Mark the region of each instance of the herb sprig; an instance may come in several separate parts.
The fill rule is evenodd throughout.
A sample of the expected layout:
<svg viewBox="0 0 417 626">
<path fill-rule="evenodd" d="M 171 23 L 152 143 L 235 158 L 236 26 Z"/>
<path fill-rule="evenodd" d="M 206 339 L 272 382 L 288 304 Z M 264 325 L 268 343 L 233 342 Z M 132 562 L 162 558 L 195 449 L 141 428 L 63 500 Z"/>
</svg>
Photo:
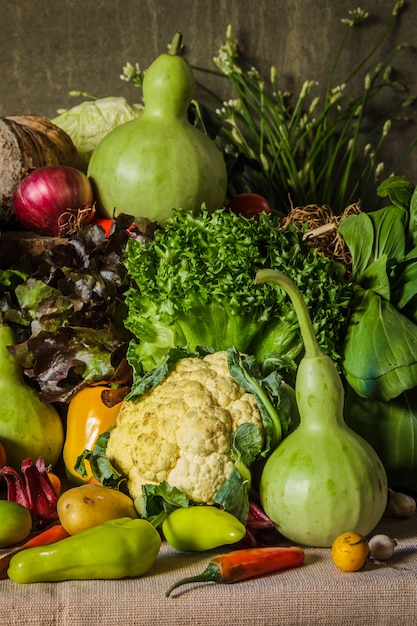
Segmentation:
<svg viewBox="0 0 417 626">
<path fill-rule="evenodd" d="M 231 171 L 229 190 L 230 196 L 249 190 L 264 195 L 278 214 L 285 215 L 291 207 L 316 203 L 331 206 L 335 214 L 339 214 L 351 203 L 358 202 L 365 207 L 369 199 L 376 196 L 375 191 L 385 166 L 378 156 L 395 120 L 404 119 L 404 110 L 413 104 L 415 98 L 406 94 L 406 87 L 393 78 L 392 61 L 407 44 L 399 44 L 370 71 L 365 70 L 367 63 L 376 55 L 394 26 L 405 1 L 399 0 L 394 4 L 389 21 L 376 43 L 340 84 L 334 85 L 334 77 L 353 28 L 368 18 L 368 14 L 359 8 L 348 12 L 349 17 L 341 20 L 346 28 L 329 74 L 323 96 L 313 95 L 317 83 L 313 80 L 305 80 L 296 100 L 279 86 L 280 80 L 275 67 L 271 67 L 269 79 L 264 78 L 255 67 L 246 67 L 239 56 L 237 40 L 233 40 L 231 26 L 227 28 L 226 41 L 213 60 L 220 72 L 211 72 L 224 77 L 231 83 L 236 97 L 222 103 L 217 112 L 224 122 L 220 137 L 223 150 L 235 167 Z M 371 115 L 376 97 L 387 88 L 394 90 L 396 97 L 389 111 Z M 357 97 L 350 96 L 349 87 L 362 76 L 363 88 Z M 412 144 L 403 161 L 415 147 L 417 141 Z"/>
</svg>

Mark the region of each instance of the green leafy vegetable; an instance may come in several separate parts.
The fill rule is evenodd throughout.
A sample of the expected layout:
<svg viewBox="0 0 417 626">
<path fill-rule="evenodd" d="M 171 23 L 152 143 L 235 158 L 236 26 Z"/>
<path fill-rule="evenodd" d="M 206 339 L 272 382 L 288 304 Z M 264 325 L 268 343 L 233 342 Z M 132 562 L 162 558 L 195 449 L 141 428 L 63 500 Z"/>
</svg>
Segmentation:
<svg viewBox="0 0 417 626">
<path fill-rule="evenodd" d="M 284 381 L 278 370 L 272 371 L 266 378 L 262 377 L 254 357 L 242 357 L 234 347 L 228 350 L 228 365 L 230 373 L 244 389 L 255 396 L 260 411 L 267 435 L 267 439 L 264 453 L 266 454 L 277 446 L 281 439 L 288 434 L 292 427 L 292 407 L 290 399 L 284 386 Z M 259 454 L 259 450 L 252 460 Z"/>
<path fill-rule="evenodd" d="M 345 345 L 344 369 L 347 382 L 363 397 L 387 401 L 393 399 L 405 390 L 411 389 L 417 382 L 417 326 L 403 315 L 388 301 L 371 289 L 364 290 L 357 286 L 353 292 L 353 307 Z"/>
<path fill-rule="evenodd" d="M 105 486 L 128 493 L 127 484 L 127 480 L 125 476 L 116 470 L 108 460 L 105 453 L 110 433 L 113 427 L 111 427 L 104 432 L 100 434 L 95 443 L 93 450 L 84 450 L 82 454 L 78 456 L 74 469 L 83 477 L 87 477 L 87 472 L 85 466 L 85 460 L 89 461 L 92 473 L 96 477 L 100 477 L 100 482 Z"/>
<path fill-rule="evenodd" d="M 411 182 L 402 177 L 391 177 L 379 186 L 379 193 L 392 203 L 375 212 L 349 217 L 340 224 L 339 229 L 352 254 L 354 283 L 350 322 L 347 331 L 344 352 L 343 366 L 348 386 L 345 413 L 346 422 L 372 445 L 382 460 L 391 486 L 401 489 L 415 489 L 417 478 L 417 416 L 416 409 L 417 377 L 417 316 L 416 312 L 417 250 L 416 191 Z"/>
<path fill-rule="evenodd" d="M 142 235 L 125 230 L 132 220 L 122 216 L 116 220 L 114 233 L 107 239 L 100 226 L 88 226 L 77 234 L 46 251 L 38 257 L 26 256 L 18 260 L 12 269 L 0 271 L 0 310 L 5 320 L 15 328 L 19 342 L 9 349 L 22 366 L 28 379 L 39 391 L 42 402 L 66 401 L 75 391 L 88 382 L 110 381 L 117 377 L 118 370 L 126 360 L 126 353 L 131 335 L 124 326 L 126 307 L 123 295 L 130 284 L 122 256 L 128 238 Z"/>
<path fill-rule="evenodd" d="M 152 242 L 129 241 L 126 247 L 125 261 L 132 285 L 126 293 L 127 314 L 126 325 L 136 339 L 129 349 L 129 355 L 142 364 L 144 371 L 149 371 L 162 362 L 166 353 L 176 345 L 194 351 L 198 345 L 208 346 L 217 352 L 235 346 L 238 351 L 253 353 L 260 363 L 271 353 L 287 354 L 295 360 L 303 349 L 296 317 L 286 295 L 272 285 L 253 286 L 256 270 L 266 266 L 283 270 L 294 279 L 306 295 L 320 343 L 326 352 L 340 358 L 342 329 L 346 323 L 350 299 L 350 285 L 343 277 L 341 266 L 320 254 L 303 240 L 303 233 L 291 225 L 280 230 L 277 218 L 262 213 L 259 222 L 220 209 L 209 215 L 203 206 L 197 215 L 176 209 L 173 214 L 155 234 Z"/>
<path fill-rule="evenodd" d="M 350 387 L 346 399 L 347 406 L 346 415 L 346 421 L 348 425 L 370 443 L 382 461 L 387 472 L 389 483 L 393 488 L 404 489 L 409 489 L 415 492 L 417 477 L 417 385 L 387 402 L 359 397 Z"/>
<path fill-rule="evenodd" d="M 194 504 L 183 492 L 165 481 L 157 485 L 149 484 L 143 486 L 142 495 L 135 503 L 139 510 L 141 516 L 153 522 L 157 519 L 161 520 L 161 512 L 165 516 L 175 509 L 181 507 L 186 508 Z"/>
<path fill-rule="evenodd" d="M 340 223 L 339 231 L 347 244 L 352 256 L 352 274 L 354 283 L 351 314 L 345 341 L 343 365 L 347 381 L 359 396 L 385 401 L 389 401 L 417 384 L 417 328 L 413 319 L 407 316 L 406 306 L 416 293 L 415 278 L 417 270 L 417 258 L 414 251 L 409 249 L 414 237 L 409 229 L 411 192 L 409 183 L 402 177 L 393 177 L 381 187 L 381 195 L 391 197 L 394 203 L 376 211 L 349 216 Z"/>
<path fill-rule="evenodd" d="M 251 477 L 249 467 L 259 455 L 263 445 L 262 438 L 258 428 L 252 423 L 244 423 L 239 426 L 233 435 L 232 457 L 235 461 L 235 467 L 243 478 L 247 481 L 249 489 L 251 484 Z"/>
<path fill-rule="evenodd" d="M 71 138 L 84 162 L 86 168 L 96 146 L 112 129 L 141 115 L 144 106 L 128 103 L 124 97 L 107 97 L 99 99 L 86 100 L 67 110 L 60 111 L 58 116 L 51 121 L 65 131 Z"/>
</svg>

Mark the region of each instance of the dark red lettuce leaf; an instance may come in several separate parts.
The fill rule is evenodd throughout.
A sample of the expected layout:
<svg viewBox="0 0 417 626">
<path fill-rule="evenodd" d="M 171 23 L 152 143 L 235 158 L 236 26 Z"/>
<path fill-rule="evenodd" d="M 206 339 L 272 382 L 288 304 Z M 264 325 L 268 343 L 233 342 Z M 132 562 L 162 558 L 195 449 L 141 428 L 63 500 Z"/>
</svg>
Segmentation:
<svg viewBox="0 0 417 626">
<path fill-rule="evenodd" d="M 119 216 L 115 221 L 115 228 L 107 238 L 99 225 L 87 226 L 74 235 L 36 257 L 25 256 L 14 263 L 11 268 L 0 273 L 0 309 L 5 321 L 14 327 L 18 341 L 8 349 L 22 366 L 29 383 L 38 389 L 42 402 L 66 402 L 84 385 L 98 382 L 121 383 L 128 387 L 130 370 L 125 357 L 131 334 L 124 326 L 126 311 L 124 294 L 129 285 L 129 279 L 123 261 L 123 254 L 127 241 L 131 238 L 151 239 L 155 225 L 149 224 L 142 230 L 132 226 L 131 216 Z M 120 389 L 118 395 L 124 395 Z"/>
</svg>

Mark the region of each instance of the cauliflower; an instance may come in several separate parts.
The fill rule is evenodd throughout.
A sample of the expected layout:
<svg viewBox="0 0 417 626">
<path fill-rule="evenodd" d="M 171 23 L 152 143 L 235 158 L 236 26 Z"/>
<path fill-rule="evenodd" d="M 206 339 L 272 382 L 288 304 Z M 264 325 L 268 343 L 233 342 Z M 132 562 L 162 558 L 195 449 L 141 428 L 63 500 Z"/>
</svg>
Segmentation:
<svg viewBox="0 0 417 626">
<path fill-rule="evenodd" d="M 229 374 L 226 351 L 209 354 L 203 358 L 189 357 L 180 359 L 162 382 L 139 398 L 124 401 L 119 412 L 116 425 L 110 434 L 106 454 L 112 465 L 128 478 L 128 489 L 133 498 L 140 497 L 143 484 L 158 484 L 165 481 L 182 491 L 194 502 L 212 504 L 216 494 L 231 474 L 235 464 L 232 455 L 232 437 L 239 426 L 250 422 L 257 427 L 262 441 L 265 435 L 262 421 L 255 396 L 247 391 Z"/>
</svg>

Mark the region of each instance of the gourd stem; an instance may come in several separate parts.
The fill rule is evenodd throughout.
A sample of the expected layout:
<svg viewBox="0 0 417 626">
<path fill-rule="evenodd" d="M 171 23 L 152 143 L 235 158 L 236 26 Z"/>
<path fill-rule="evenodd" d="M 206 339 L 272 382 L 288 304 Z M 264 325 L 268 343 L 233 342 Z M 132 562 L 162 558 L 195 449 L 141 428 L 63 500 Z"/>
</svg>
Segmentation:
<svg viewBox="0 0 417 626">
<path fill-rule="evenodd" d="M 287 293 L 291 300 L 295 309 L 305 349 L 305 356 L 310 357 L 322 356 L 322 352 L 317 341 L 309 313 L 302 294 L 293 280 L 278 270 L 268 269 L 258 270 L 255 279 L 255 284 L 267 282 L 273 283 L 281 287 Z"/>
<path fill-rule="evenodd" d="M 181 52 L 182 42 L 182 33 L 178 30 L 175 34 L 173 39 L 169 47 L 169 54 L 173 56 L 180 56 Z"/>
</svg>

